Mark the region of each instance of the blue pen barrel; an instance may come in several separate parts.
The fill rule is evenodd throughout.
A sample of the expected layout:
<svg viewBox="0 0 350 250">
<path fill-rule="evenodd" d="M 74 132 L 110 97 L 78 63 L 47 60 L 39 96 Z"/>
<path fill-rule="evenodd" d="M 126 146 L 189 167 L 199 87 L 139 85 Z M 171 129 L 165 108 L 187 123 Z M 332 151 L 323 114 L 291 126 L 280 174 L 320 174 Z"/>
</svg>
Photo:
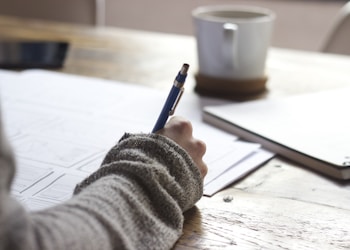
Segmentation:
<svg viewBox="0 0 350 250">
<path fill-rule="evenodd" d="M 169 116 L 172 115 L 179 100 L 183 92 L 183 86 L 185 82 L 187 76 L 187 72 L 189 68 L 189 64 L 183 64 L 182 68 L 181 68 L 176 77 L 173 84 L 165 103 L 153 129 L 152 132 L 153 133 L 163 128 L 167 121 Z"/>
<path fill-rule="evenodd" d="M 172 88 L 169 94 L 161 112 L 153 129 L 152 132 L 153 133 L 163 128 L 167 121 L 174 104 L 175 103 L 181 89 L 178 88 L 174 86 L 172 86 Z"/>
</svg>

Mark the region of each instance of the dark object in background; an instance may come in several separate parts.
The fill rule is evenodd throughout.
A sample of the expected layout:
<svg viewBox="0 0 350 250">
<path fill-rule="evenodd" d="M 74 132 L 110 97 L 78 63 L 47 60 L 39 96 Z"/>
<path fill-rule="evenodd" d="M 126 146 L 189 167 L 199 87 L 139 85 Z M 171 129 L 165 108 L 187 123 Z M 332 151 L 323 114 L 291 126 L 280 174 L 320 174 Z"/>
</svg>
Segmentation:
<svg viewBox="0 0 350 250">
<path fill-rule="evenodd" d="M 7 40 L 5 41 L 0 41 L 0 68 L 7 69 L 17 69 L 40 68 L 62 68 L 67 52 L 69 45 L 67 42 L 56 41 L 23 41 Z"/>
</svg>

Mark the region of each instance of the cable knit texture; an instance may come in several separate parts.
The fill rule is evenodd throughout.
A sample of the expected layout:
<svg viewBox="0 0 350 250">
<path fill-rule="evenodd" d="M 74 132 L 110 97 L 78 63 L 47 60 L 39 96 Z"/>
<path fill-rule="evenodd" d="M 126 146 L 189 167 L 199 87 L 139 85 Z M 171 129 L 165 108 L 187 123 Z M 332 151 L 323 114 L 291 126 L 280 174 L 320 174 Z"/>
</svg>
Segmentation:
<svg viewBox="0 0 350 250">
<path fill-rule="evenodd" d="M 9 188 L 14 171 L 14 162 L 4 141 L 3 135 L 0 133 L 0 246 L 0 250 L 5 249 L 94 249 L 170 249 L 181 235 L 183 224 L 183 212 L 193 206 L 202 196 L 203 186 L 199 171 L 192 160 L 185 151 L 170 139 L 156 134 L 125 134 L 117 145 L 111 149 L 105 158 L 100 169 L 78 184 L 71 199 L 60 205 L 33 213 L 28 212 L 15 200 L 9 194 Z"/>
</svg>

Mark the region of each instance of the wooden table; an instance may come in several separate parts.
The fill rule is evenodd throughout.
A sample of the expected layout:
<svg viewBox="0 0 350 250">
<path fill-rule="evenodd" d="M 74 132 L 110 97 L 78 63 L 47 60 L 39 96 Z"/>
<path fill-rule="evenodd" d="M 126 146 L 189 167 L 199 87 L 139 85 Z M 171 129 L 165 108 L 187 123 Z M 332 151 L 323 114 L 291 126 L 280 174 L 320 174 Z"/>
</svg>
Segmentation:
<svg viewBox="0 0 350 250">
<path fill-rule="evenodd" d="M 350 249 L 350 182 L 334 181 L 279 157 L 276 157 L 244 179 L 212 197 L 203 197 L 194 208 L 187 212 L 183 235 L 176 245 L 175 249 L 337 249 Z M 0 37 L 12 38 L 68 40 L 71 46 L 63 72 L 104 78 L 168 89 L 169 79 L 173 79 L 174 73 L 183 62 L 190 63 L 193 74 L 189 76 L 187 91 L 195 86 L 194 75 L 197 69 L 195 40 L 191 37 L 111 28 L 97 28 L 56 23 L 47 23 L 31 20 L 24 20 L 7 17 L 0 17 Z M 346 86 L 350 85 L 350 57 L 272 48 L 268 58 L 269 91 L 259 98 L 271 98 Z"/>
</svg>

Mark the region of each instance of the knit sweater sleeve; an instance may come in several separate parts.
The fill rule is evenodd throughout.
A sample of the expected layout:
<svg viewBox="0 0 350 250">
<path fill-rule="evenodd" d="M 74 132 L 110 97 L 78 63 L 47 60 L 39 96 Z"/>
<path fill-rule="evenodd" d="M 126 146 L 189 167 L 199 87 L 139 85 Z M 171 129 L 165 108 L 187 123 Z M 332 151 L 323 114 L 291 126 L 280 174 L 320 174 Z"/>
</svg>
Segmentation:
<svg viewBox="0 0 350 250">
<path fill-rule="evenodd" d="M 203 186 L 199 171 L 190 157 L 182 148 L 168 138 L 155 134 L 125 134 L 118 144 L 112 148 L 105 158 L 100 169 L 77 185 L 72 198 L 63 204 L 47 209 L 33 213 L 27 213 L 16 204 L 7 218 L 9 227 L 8 232 L 0 237 L 7 235 L 9 240 L 17 240 L 14 242 L 8 242 L 8 246 L 13 246 L 17 249 L 141 249 L 170 249 L 182 234 L 183 220 L 183 212 L 191 207 L 199 200 L 202 195 Z"/>
</svg>

